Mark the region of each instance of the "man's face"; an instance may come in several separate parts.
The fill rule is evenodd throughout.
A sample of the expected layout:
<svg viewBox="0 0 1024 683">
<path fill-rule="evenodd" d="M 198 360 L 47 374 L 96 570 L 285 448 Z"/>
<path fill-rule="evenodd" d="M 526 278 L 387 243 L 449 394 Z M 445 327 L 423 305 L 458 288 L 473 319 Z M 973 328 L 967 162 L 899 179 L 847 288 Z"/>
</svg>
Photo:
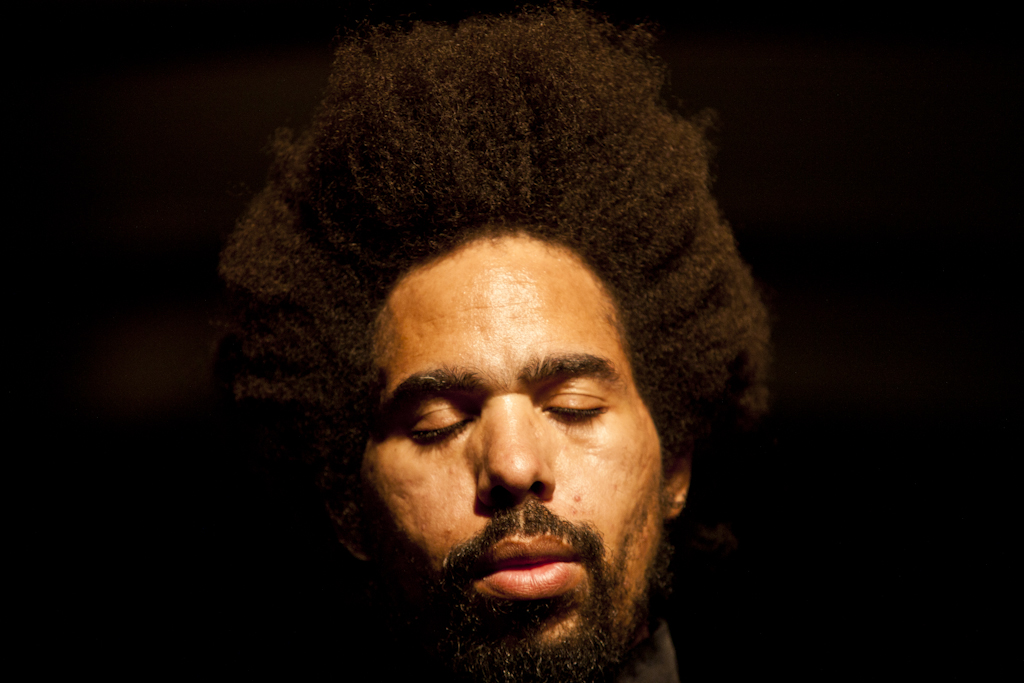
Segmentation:
<svg viewBox="0 0 1024 683">
<path fill-rule="evenodd" d="M 663 478 L 658 435 L 636 388 L 614 318 L 614 308 L 602 285 L 571 252 L 525 236 L 479 240 L 407 275 L 392 292 L 382 319 L 377 352 L 385 383 L 381 423 L 366 449 L 362 473 L 367 496 L 384 518 L 365 548 L 393 579 L 394 589 L 413 612 L 427 610 L 441 583 L 467 602 L 490 610 L 488 619 L 522 612 L 530 625 L 515 633 L 539 645 L 556 644 L 592 627 L 586 620 L 600 620 L 628 648 L 646 632 L 643 621 L 648 575 L 658 552 L 664 519 L 678 511 L 688 482 L 687 470 Z"/>
</svg>

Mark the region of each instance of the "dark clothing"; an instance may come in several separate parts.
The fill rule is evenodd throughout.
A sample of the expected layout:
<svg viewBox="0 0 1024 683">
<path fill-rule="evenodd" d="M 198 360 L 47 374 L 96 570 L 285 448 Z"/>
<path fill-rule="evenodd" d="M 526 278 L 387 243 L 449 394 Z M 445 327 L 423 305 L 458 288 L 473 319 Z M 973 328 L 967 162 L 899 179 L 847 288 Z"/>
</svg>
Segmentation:
<svg viewBox="0 0 1024 683">
<path fill-rule="evenodd" d="M 633 654 L 632 662 L 617 679 L 616 683 L 680 683 L 675 652 L 667 623 L 661 620 L 651 637 L 638 645 Z"/>
</svg>

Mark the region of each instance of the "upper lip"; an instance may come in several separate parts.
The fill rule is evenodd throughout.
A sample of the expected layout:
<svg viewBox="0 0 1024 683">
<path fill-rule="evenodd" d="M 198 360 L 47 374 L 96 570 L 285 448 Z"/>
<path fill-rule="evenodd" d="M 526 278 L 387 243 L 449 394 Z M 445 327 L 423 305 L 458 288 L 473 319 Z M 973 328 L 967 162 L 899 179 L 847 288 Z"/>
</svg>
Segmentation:
<svg viewBox="0 0 1024 683">
<path fill-rule="evenodd" d="M 502 540 L 490 547 L 481 557 L 478 566 L 481 575 L 485 575 L 498 571 L 509 569 L 524 568 L 550 562 L 572 562 L 578 560 L 578 555 L 569 545 L 559 538 L 551 536 L 541 536 L 521 539 L 514 538 Z"/>
</svg>

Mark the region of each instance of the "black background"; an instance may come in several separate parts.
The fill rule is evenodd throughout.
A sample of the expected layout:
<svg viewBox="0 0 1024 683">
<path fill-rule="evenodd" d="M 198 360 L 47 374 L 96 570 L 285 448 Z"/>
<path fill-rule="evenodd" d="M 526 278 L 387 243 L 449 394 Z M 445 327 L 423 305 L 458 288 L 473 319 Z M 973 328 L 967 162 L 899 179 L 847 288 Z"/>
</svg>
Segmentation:
<svg viewBox="0 0 1024 683">
<path fill-rule="evenodd" d="M 740 541 L 728 562 L 681 572 L 673 615 L 682 671 L 699 675 L 772 672 L 799 679 L 858 672 L 971 674 L 1002 661 L 1013 631 L 1000 625 L 1019 609 L 1016 515 L 1021 324 L 1019 309 L 1021 62 L 1010 19 L 977 6 L 956 15 L 900 13 L 887 6 L 830 7 L 821 14 L 668 6 L 640 1 L 593 3 L 620 21 L 649 18 L 662 25 L 661 53 L 672 70 L 671 93 L 682 112 L 718 111 L 716 195 L 773 307 L 775 356 L 773 412 L 746 457 L 732 460 L 718 514 Z M 9 401 L 15 454 L 10 477 L 25 581 L 26 632 L 33 642 L 109 670 L 217 665 L 232 670 L 279 662 L 331 661 L 330 643 L 309 634 L 347 619 L 333 579 L 345 562 L 299 472 L 260 465 L 228 423 L 208 375 L 222 290 L 215 271 L 220 244 L 267 172 L 266 144 L 275 127 L 304 125 L 325 84 L 335 29 L 402 16 L 452 20 L 470 11 L 458 3 L 175 2 L 40 3 L 23 25 L 26 40 L 8 81 L 21 95 L 8 112 L 13 180 L 9 180 L 8 291 L 17 326 L 11 331 Z M 693 496 L 703 494 L 698 463 Z"/>
</svg>

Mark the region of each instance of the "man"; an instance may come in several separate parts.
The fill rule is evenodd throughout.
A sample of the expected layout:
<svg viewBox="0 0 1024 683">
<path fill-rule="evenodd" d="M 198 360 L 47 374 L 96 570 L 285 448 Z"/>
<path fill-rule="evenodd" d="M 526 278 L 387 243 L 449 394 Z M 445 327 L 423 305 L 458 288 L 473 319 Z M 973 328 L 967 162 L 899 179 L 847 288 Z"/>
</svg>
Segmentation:
<svg viewBox="0 0 1024 683">
<path fill-rule="evenodd" d="M 764 410 L 767 332 L 765 311 L 709 192 L 708 150 L 699 125 L 670 112 L 661 101 L 662 66 L 648 54 L 652 38 L 640 29 L 620 32 L 586 12 L 560 8 L 503 18 L 477 18 L 453 27 L 417 25 L 406 31 L 374 30 L 340 45 L 325 98 L 308 134 L 279 136 L 269 184 L 239 224 L 223 254 L 221 272 L 235 298 L 237 316 L 221 347 L 222 367 L 239 402 L 261 417 L 273 450 L 315 464 L 339 538 L 354 556 L 369 563 L 377 623 L 369 626 L 398 663 L 379 663 L 381 677 L 434 668 L 460 680 L 677 680 L 675 656 L 667 630 L 648 610 L 652 594 L 664 590 L 669 553 L 663 528 L 685 507 L 692 456 L 711 435 L 753 419 Z"/>
</svg>

